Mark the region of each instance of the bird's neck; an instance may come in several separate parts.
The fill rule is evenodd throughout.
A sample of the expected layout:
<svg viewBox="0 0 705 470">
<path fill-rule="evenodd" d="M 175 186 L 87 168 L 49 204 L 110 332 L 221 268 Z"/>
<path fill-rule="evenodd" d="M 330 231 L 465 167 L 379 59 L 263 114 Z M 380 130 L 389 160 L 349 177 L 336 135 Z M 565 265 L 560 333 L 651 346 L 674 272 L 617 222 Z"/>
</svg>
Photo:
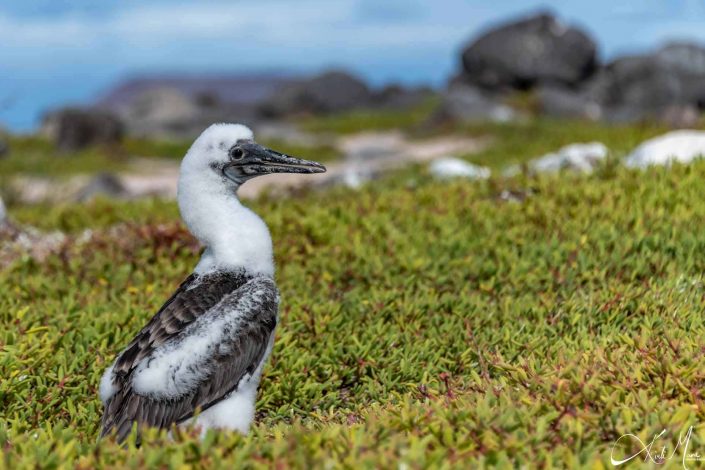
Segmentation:
<svg viewBox="0 0 705 470">
<path fill-rule="evenodd" d="M 210 182 L 196 181 L 180 178 L 178 190 L 178 202 L 182 217 L 191 232 L 206 248 L 195 270 L 198 274 L 216 270 L 244 269 L 253 274 L 274 275 L 274 267 L 271 237 L 268 228 L 262 219 L 249 209 L 243 206 L 235 195 L 235 188 L 226 191 L 221 182 Z"/>
</svg>

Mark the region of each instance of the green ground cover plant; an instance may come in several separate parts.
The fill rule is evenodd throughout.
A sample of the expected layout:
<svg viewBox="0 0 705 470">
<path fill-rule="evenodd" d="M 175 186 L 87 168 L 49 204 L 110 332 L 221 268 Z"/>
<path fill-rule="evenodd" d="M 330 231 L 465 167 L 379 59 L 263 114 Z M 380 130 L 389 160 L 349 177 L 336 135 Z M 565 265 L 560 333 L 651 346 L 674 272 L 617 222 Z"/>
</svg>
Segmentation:
<svg viewBox="0 0 705 470">
<path fill-rule="evenodd" d="M 480 181 L 434 182 L 416 167 L 357 190 L 305 191 L 287 198 L 262 197 L 248 204 L 268 222 L 274 239 L 282 304 L 277 342 L 259 392 L 257 421 L 250 435 L 212 434 L 202 443 L 192 432 L 148 434 L 141 448 L 122 448 L 109 441 L 96 442 L 101 410 L 97 394 L 98 381 L 108 362 L 156 310 L 194 265 L 201 250 L 182 226 L 174 203 L 155 201 L 116 202 L 103 200 L 59 207 L 13 207 L 10 214 L 21 223 L 69 233 L 65 246 L 42 262 L 22 257 L 0 274 L 0 468 L 283 468 L 287 467 L 404 468 L 558 467 L 609 468 L 612 445 L 624 433 L 635 433 L 646 443 L 665 428 L 661 442 L 672 451 L 680 433 L 694 425 L 690 449 L 705 453 L 703 310 L 705 306 L 705 161 L 691 165 L 635 171 L 608 164 L 591 176 L 565 174 Z M 566 134 L 537 123 L 536 143 L 515 158 L 556 145 Z M 628 144 L 656 130 L 644 127 L 609 134 L 612 142 Z M 504 189 L 523 196 L 522 202 L 509 202 L 500 197 Z M 508 133 L 497 145 L 513 145 L 521 139 Z M 679 467 L 679 453 L 670 464 Z"/>
<path fill-rule="evenodd" d="M 438 96 L 431 96 L 419 104 L 407 110 L 362 110 L 325 116 L 312 116 L 298 120 L 306 131 L 329 133 L 336 135 L 368 131 L 380 131 L 401 129 L 407 131 L 418 131 L 423 127 L 427 127 L 426 124 L 440 103 Z"/>
</svg>

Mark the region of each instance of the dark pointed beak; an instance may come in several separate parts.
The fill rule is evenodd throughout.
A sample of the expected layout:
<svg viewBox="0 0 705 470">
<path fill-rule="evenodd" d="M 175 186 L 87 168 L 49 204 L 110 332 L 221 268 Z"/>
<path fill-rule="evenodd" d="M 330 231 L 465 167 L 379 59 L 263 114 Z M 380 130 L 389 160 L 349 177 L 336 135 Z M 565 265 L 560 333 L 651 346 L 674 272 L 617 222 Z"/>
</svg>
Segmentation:
<svg viewBox="0 0 705 470">
<path fill-rule="evenodd" d="M 261 150 L 258 155 L 262 169 L 266 173 L 321 173 L 326 172 L 326 167 L 317 162 L 289 156 L 261 146 Z"/>
<path fill-rule="evenodd" d="M 231 161 L 227 163 L 223 170 L 224 175 L 235 182 L 241 182 L 256 176 L 274 173 L 298 173 L 302 174 L 321 173 L 325 172 L 326 168 L 318 162 L 292 157 L 270 149 L 253 142 L 247 142 L 238 145 L 231 153 Z"/>
</svg>

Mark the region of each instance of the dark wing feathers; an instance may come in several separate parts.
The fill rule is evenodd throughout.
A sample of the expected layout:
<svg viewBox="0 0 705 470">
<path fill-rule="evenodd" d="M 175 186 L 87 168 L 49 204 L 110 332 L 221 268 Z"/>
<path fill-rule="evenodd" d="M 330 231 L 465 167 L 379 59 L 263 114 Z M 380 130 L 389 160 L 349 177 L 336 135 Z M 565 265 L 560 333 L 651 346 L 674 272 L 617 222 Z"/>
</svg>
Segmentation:
<svg viewBox="0 0 705 470">
<path fill-rule="evenodd" d="M 123 441 L 129 434 L 134 422 L 142 426 L 165 428 L 190 418 L 197 409 L 204 410 L 215 404 L 235 389 L 243 376 L 254 371 L 266 353 L 269 341 L 277 321 L 277 296 L 276 287 L 270 278 L 260 278 L 251 283 L 253 278 L 242 273 L 216 273 L 199 278 L 193 275 L 186 279 L 159 311 L 137 335 L 117 360 L 114 368 L 116 384 L 120 389 L 106 402 L 102 423 L 102 437 L 115 430 L 119 441 Z M 226 297 L 234 304 L 256 290 L 267 292 L 257 307 L 244 314 L 242 327 L 228 334 L 228 346 L 208 360 L 215 362 L 212 373 L 192 393 L 169 400 L 140 395 L 134 392 L 131 385 L 131 376 L 141 361 L 166 342 L 177 337 L 182 330 Z"/>
<path fill-rule="evenodd" d="M 234 291 L 248 281 L 249 277 L 242 272 L 218 272 L 200 279 L 194 274 L 189 276 L 143 329 L 138 333 L 118 359 L 114 368 L 115 375 L 127 375 L 135 368 L 137 364 L 155 349 L 176 335 L 186 326 L 215 305 L 227 294 Z"/>
</svg>

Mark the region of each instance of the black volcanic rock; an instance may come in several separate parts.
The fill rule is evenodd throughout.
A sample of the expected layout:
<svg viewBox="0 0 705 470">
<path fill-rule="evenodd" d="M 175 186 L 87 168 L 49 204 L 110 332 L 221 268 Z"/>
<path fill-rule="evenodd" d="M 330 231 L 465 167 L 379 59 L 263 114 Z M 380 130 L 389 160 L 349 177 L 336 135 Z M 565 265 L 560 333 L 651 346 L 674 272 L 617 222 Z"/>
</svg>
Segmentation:
<svg viewBox="0 0 705 470">
<path fill-rule="evenodd" d="M 675 42 L 664 45 L 653 55 L 668 66 L 673 67 L 681 73 L 693 74 L 694 75 L 705 76 L 705 47 L 698 44 L 685 42 Z"/>
<path fill-rule="evenodd" d="M 118 177 L 111 173 L 104 172 L 100 173 L 90 180 L 86 186 L 80 190 L 77 196 L 77 201 L 87 201 L 99 196 L 103 196 L 111 198 L 120 198 L 128 196 L 128 192 Z"/>
<path fill-rule="evenodd" d="M 268 99 L 263 102 L 259 108 L 265 116 L 275 118 L 289 115 L 304 114 L 324 114 L 345 111 L 357 108 L 370 107 L 373 103 L 373 96 L 370 90 L 362 80 L 346 72 L 340 71 L 329 71 L 298 83 L 287 86 L 277 91 Z"/>
<path fill-rule="evenodd" d="M 604 69 L 585 85 L 584 94 L 602 106 L 604 118 L 613 121 L 631 121 L 649 119 L 663 120 L 669 122 L 687 122 L 687 119 L 672 119 L 676 115 L 692 115 L 705 110 L 705 48 L 690 44 L 668 45 L 650 55 L 621 57 L 608 64 Z"/>
<path fill-rule="evenodd" d="M 490 89 L 528 89 L 540 84 L 558 84 L 574 86 L 593 73 L 596 66 L 596 44 L 587 34 L 578 29 L 565 25 L 549 14 L 542 14 L 500 26 L 488 32 L 469 45 L 462 53 L 462 59 L 465 80 L 482 87 Z"/>
<path fill-rule="evenodd" d="M 633 56 L 620 58 L 607 65 L 605 70 L 591 86 L 592 94 L 606 107 L 623 106 L 645 111 L 661 109 L 671 104 L 680 103 L 683 97 L 681 82 L 678 74 L 654 56 Z"/>
<path fill-rule="evenodd" d="M 3 158 L 9 155 L 10 151 L 9 134 L 0 127 L 0 158 Z"/>
<path fill-rule="evenodd" d="M 124 134 L 124 125 L 117 116 L 110 112 L 94 109 L 65 108 L 47 114 L 44 118 L 42 127 L 44 132 L 54 143 L 59 150 L 70 152 L 79 150 L 93 145 L 116 144 L 120 142 Z"/>
<path fill-rule="evenodd" d="M 454 82 L 442 96 L 441 103 L 429 120 L 428 124 L 432 126 L 441 125 L 447 122 L 476 122 L 481 121 L 504 122 L 515 120 L 517 116 L 516 111 L 502 102 L 503 96 L 488 91 L 466 83 Z"/>
<path fill-rule="evenodd" d="M 227 105 L 252 105 L 270 97 L 274 92 L 299 80 L 283 74 L 248 74 L 242 75 L 205 76 L 188 75 L 184 76 L 176 75 L 152 76 L 127 80 L 106 93 L 96 104 L 99 107 L 119 112 L 124 106 L 128 106 L 133 100 L 147 92 L 157 89 L 169 89 L 174 90 L 186 97 L 201 102 L 205 101 Z"/>
<path fill-rule="evenodd" d="M 260 102 L 268 98 L 277 90 L 299 82 L 290 76 L 273 73 L 217 76 L 177 75 L 153 76 L 128 80 L 107 93 L 96 103 L 96 107 L 116 113 L 125 124 L 128 133 L 135 136 L 157 138 L 173 138 L 180 139 L 193 138 L 214 122 L 244 122 L 253 125 L 262 119 L 257 108 Z"/>
<path fill-rule="evenodd" d="M 143 137 L 184 139 L 195 137 L 213 122 L 245 122 L 252 124 L 259 119 L 254 105 L 245 103 L 236 104 L 222 102 L 217 94 L 205 92 L 191 95 L 176 88 L 155 86 L 144 89 L 114 108 L 126 125 L 127 131 L 130 135 Z"/>
<path fill-rule="evenodd" d="M 396 84 L 392 84 L 373 92 L 373 101 L 375 107 L 385 109 L 402 110 L 412 108 L 421 104 L 434 95 L 433 90 L 427 87 L 409 88 Z"/>
<path fill-rule="evenodd" d="M 558 85 L 541 85 L 536 90 L 536 98 L 538 107 L 538 111 L 542 114 L 553 117 L 564 118 L 562 117 L 596 120 L 602 117 L 602 109 L 601 105 L 585 93 L 580 91 Z"/>
<path fill-rule="evenodd" d="M 611 122 L 627 122 L 654 120 L 676 127 L 693 125 L 705 108 L 705 48 L 692 44 L 670 44 L 650 54 L 619 57 L 577 87 L 565 87 L 550 85 L 537 87 L 537 96 L 541 112 L 552 116 L 600 119 Z"/>
<path fill-rule="evenodd" d="M 673 70 L 679 79 L 681 96 L 684 101 L 691 105 L 695 106 L 701 110 L 705 110 L 705 47 L 699 44 L 682 42 L 668 44 L 657 51 L 654 55 L 657 59 L 663 63 L 666 68 Z"/>
<path fill-rule="evenodd" d="M 125 124 L 127 133 L 132 136 L 181 139 L 194 137 L 213 122 L 243 122 L 253 126 L 260 125 L 268 120 L 303 114 L 328 114 L 363 108 L 388 109 L 408 109 L 421 103 L 434 93 L 429 88 L 409 88 L 395 85 L 372 91 L 362 79 L 343 71 L 330 71 L 308 78 L 295 78 L 290 75 L 250 75 L 223 77 L 201 76 L 176 76 L 149 77 L 127 81 L 113 89 L 95 104 L 96 108 L 116 113 Z"/>
</svg>

